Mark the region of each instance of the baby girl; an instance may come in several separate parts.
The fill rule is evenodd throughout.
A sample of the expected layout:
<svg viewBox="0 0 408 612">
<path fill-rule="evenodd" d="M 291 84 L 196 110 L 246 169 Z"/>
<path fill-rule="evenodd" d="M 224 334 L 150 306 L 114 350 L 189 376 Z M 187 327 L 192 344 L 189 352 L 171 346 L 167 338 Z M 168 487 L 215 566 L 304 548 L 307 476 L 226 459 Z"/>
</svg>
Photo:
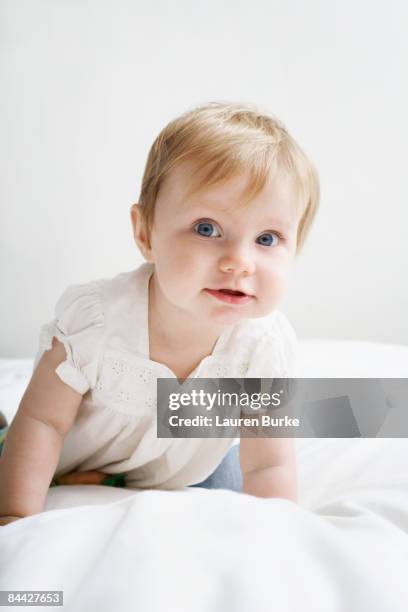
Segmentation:
<svg viewBox="0 0 408 612">
<path fill-rule="evenodd" d="M 157 438 L 156 378 L 224 377 L 281 378 L 293 376 L 296 336 L 286 317 L 277 308 L 286 292 L 290 271 L 307 235 L 319 202 L 319 182 L 314 166 L 282 124 L 270 114 L 248 105 L 212 103 L 192 109 L 169 123 L 158 136 L 149 151 L 139 201 L 130 208 L 135 241 L 146 261 L 136 269 L 118 275 L 68 287 L 57 302 L 54 320 L 42 328 L 33 374 L 11 426 L 3 431 L 4 444 L 0 460 L 0 525 L 43 511 L 49 484 L 100 483 L 119 475 L 133 489 L 178 489 L 199 484 L 215 471 L 235 442 L 231 439 Z M 278 497 L 298 501 L 293 439 L 242 437 L 239 447 L 239 463 L 242 475 L 242 493 L 263 497 Z"/>
</svg>

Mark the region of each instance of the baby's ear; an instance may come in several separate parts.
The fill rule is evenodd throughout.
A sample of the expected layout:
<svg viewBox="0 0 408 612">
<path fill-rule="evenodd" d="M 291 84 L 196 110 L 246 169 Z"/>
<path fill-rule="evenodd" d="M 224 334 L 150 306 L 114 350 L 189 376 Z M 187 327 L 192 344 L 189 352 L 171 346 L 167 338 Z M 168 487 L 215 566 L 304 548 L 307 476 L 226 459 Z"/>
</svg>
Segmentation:
<svg viewBox="0 0 408 612">
<path fill-rule="evenodd" d="M 134 237 L 136 243 L 144 258 L 149 262 L 153 262 L 152 252 L 145 221 L 144 218 L 141 204 L 136 203 L 131 206 L 130 211 Z"/>
</svg>

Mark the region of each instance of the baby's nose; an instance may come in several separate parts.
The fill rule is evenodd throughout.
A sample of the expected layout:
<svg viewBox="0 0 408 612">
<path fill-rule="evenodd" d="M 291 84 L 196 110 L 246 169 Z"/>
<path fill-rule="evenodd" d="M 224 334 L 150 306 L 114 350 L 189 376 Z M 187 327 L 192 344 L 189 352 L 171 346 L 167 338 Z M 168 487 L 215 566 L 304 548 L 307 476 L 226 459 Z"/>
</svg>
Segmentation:
<svg viewBox="0 0 408 612">
<path fill-rule="evenodd" d="M 249 258 L 233 256 L 228 256 L 220 259 L 219 264 L 219 269 L 223 272 L 231 274 L 233 273 L 238 274 L 250 275 L 254 273 L 255 266 L 253 262 Z"/>
</svg>

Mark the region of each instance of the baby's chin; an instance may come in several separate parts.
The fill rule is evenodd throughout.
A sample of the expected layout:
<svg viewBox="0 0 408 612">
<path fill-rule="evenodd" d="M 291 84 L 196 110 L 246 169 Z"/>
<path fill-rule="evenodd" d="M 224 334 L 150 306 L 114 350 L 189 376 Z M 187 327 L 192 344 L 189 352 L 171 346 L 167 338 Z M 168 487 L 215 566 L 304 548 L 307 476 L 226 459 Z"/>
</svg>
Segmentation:
<svg viewBox="0 0 408 612">
<path fill-rule="evenodd" d="M 215 324 L 221 326 L 225 326 L 234 325 L 240 323 L 240 322 L 249 318 L 252 318 L 257 315 L 253 314 L 250 309 L 243 308 L 231 306 L 221 306 L 219 307 L 214 307 L 208 315 L 210 320 Z"/>
<path fill-rule="evenodd" d="M 239 323 L 244 320 L 262 318 L 272 313 L 277 307 L 277 303 L 269 304 L 260 304 L 258 302 L 250 307 L 230 306 L 226 305 L 214 306 L 209 313 L 209 319 L 215 324 L 221 327 L 224 326 L 234 325 Z"/>
</svg>

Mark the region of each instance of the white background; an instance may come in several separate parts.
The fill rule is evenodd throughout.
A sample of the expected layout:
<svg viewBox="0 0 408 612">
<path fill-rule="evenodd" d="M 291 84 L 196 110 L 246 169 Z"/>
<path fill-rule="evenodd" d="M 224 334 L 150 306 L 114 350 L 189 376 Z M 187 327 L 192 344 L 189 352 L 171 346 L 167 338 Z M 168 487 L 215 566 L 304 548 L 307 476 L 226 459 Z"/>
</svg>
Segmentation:
<svg viewBox="0 0 408 612">
<path fill-rule="evenodd" d="M 293 275 L 289 292 L 281 308 L 289 317 L 300 338 L 335 338 L 408 344 L 408 280 L 407 117 L 407 10 L 404 2 L 334 1 L 209 0 L 204 3 L 190 1 L 10 0 L 1 2 L 0 145 L 1 246 L 0 357 L 30 357 L 36 352 L 39 326 L 53 318 L 53 306 L 66 286 L 113 275 L 135 268 L 142 260 L 133 242 L 129 212 L 131 204 L 137 200 L 146 156 L 155 137 L 168 121 L 196 104 L 217 100 L 260 104 L 279 116 L 319 168 L 322 196 L 319 213 Z"/>
</svg>

